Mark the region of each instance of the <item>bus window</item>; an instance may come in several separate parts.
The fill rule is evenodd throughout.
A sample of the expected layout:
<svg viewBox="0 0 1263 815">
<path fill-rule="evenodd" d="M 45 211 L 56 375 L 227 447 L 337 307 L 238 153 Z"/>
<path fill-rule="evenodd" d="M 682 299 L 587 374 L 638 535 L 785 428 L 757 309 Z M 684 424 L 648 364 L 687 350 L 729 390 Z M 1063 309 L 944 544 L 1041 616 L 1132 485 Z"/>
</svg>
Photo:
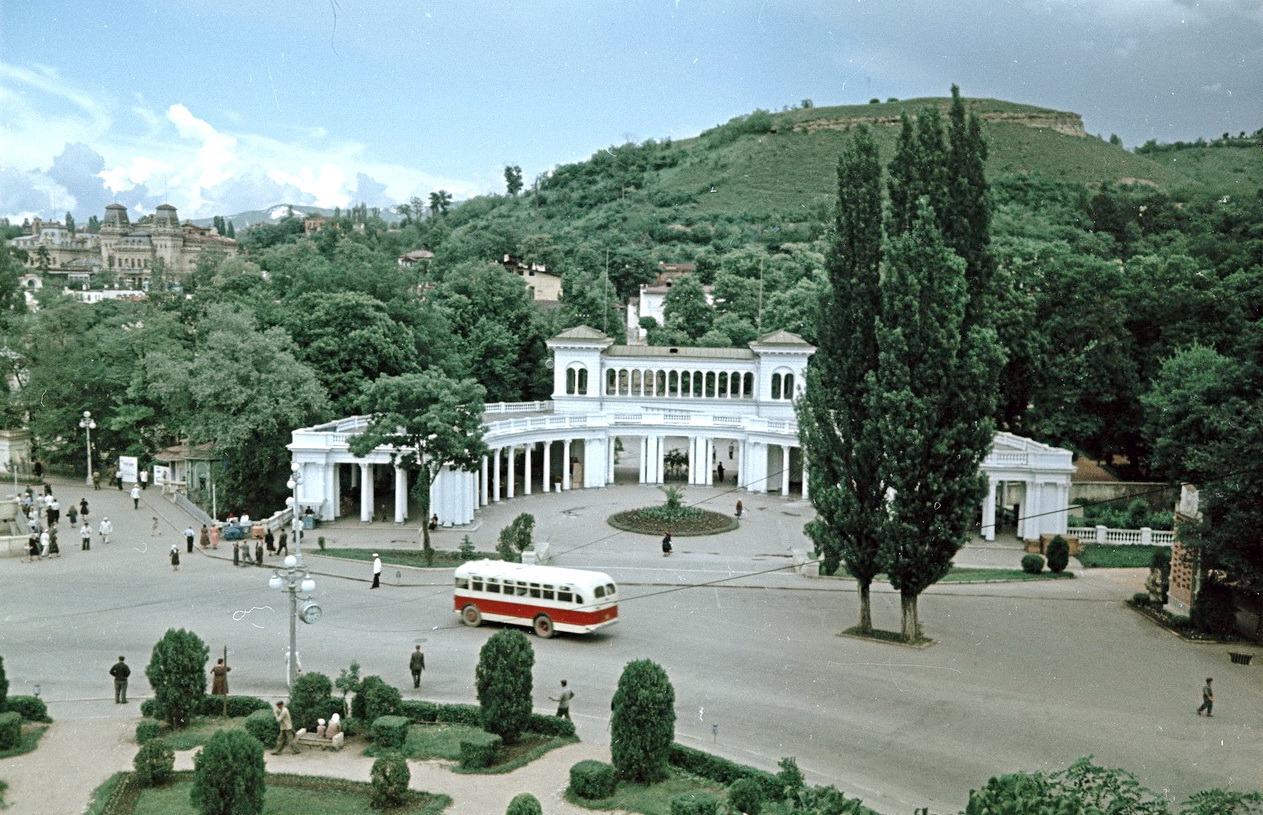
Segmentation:
<svg viewBox="0 0 1263 815">
<path fill-rule="evenodd" d="M 543 599 L 551 600 L 555 600 L 555 592 L 553 586 L 545 584 L 542 588 L 542 595 Z"/>
<path fill-rule="evenodd" d="M 568 587 L 560 587 L 557 592 L 557 600 L 561 602 L 573 602 L 573 597 L 572 590 Z"/>
<path fill-rule="evenodd" d="M 616 588 L 614 584 L 606 584 L 606 592 L 608 596 L 614 596 L 616 592 Z"/>
<path fill-rule="evenodd" d="M 483 591 L 483 583 L 481 578 L 476 577 L 472 578 L 471 589 L 475 591 Z"/>
<path fill-rule="evenodd" d="M 516 593 L 520 596 L 526 596 L 528 592 L 527 584 L 524 582 L 517 583 L 517 588 Z"/>
<path fill-rule="evenodd" d="M 536 583 L 531 583 L 529 593 L 532 598 L 541 598 L 540 585 Z"/>
<path fill-rule="evenodd" d="M 469 586 L 469 579 L 462 577 L 455 577 L 455 587 L 458 589 L 467 589 Z"/>
<path fill-rule="evenodd" d="M 501 589 L 499 583 L 489 580 L 488 580 L 486 584 L 485 589 L 488 593 L 500 593 Z"/>
<path fill-rule="evenodd" d="M 582 595 L 576 593 L 574 596 L 574 600 L 576 604 L 582 605 L 584 602 Z"/>
<path fill-rule="evenodd" d="M 597 585 L 594 590 L 595 597 L 598 599 L 604 597 L 605 593 L 605 590 L 603 586 Z"/>
</svg>

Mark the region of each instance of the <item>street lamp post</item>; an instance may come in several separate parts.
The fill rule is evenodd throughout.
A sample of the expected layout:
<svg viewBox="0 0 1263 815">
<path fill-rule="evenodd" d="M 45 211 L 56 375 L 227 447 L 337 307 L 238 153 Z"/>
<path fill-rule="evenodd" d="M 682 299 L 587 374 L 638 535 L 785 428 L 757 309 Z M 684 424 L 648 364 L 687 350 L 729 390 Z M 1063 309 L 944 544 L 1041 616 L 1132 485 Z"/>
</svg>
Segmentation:
<svg viewBox="0 0 1263 815">
<path fill-rule="evenodd" d="M 87 468 L 85 479 L 85 484 L 90 486 L 93 482 L 92 477 L 93 468 L 92 461 L 91 431 L 97 427 L 96 423 L 93 419 L 90 411 L 85 410 L 79 423 L 79 428 L 86 430 Z"/>
<path fill-rule="evenodd" d="M 296 462 L 291 462 L 291 476 L 286 485 L 292 492 L 292 496 L 286 499 L 286 503 L 290 506 L 292 513 L 292 525 L 298 565 L 303 565 L 302 544 L 303 528 L 298 499 L 298 488 L 303 479 L 300 465 Z"/>
<path fill-rule="evenodd" d="M 290 597 L 289 628 L 289 646 L 286 671 L 286 685 L 291 687 L 298 674 L 298 658 L 296 644 L 296 621 L 301 618 L 305 623 L 314 623 L 320 618 L 322 610 L 318 603 L 309 596 L 300 598 L 299 591 L 309 594 L 315 590 L 315 581 L 301 566 L 293 555 L 285 557 L 283 570 L 275 570 L 268 583 L 269 587 L 287 592 Z M 301 598 L 303 602 L 300 610 L 299 602 Z"/>
</svg>

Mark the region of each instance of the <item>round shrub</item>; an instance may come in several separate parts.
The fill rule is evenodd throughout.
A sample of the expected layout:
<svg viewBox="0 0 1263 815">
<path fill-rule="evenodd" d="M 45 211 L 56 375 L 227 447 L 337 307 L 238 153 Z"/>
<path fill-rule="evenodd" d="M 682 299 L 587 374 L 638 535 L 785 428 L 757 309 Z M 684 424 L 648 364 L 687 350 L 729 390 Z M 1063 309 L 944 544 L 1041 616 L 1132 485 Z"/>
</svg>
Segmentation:
<svg viewBox="0 0 1263 815">
<path fill-rule="evenodd" d="M 247 732 L 265 746 L 274 745 L 279 734 L 279 726 L 270 710 L 259 710 L 248 715 L 245 719 L 244 725 Z"/>
<path fill-rule="evenodd" d="M 189 799 L 202 815 L 258 815 L 262 812 L 266 787 L 264 758 L 262 745 L 252 736 L 237 730 L 227 730 L 214 733 L 206 744 L 194 757 L 194 780 Z"/>
<path fill-rule="evenodd" d="M 146 787 L 157 786 L 167 783 L 172 777 L 174 769 L 174 750 L 163 740 L 150 740 L 142 744 L 134 759 L 134 777 L 140 785 Z"/>
<path fill-rule="evenodd" d="M 670 801 L 670 815 L 717 815 L 719 799 L 707 793 L 691 792 L 673 797 Z"/>
<path fill-rule="evenodd" d="M 160 737 L 162 729 L 162 724 L 156 720 L 150 719 L 145 719 L 137 724 L 135 732 L 135 739 L 138 744 L 143 745 L 151 741 Z"/>
<path fill-rule="evenodd" d="M 529 793 L 522 793 L 514 797 L 510 803 L 506 811 L 506 815 L 542 815 L 542 808 L 537 798 Z"/>
<path fill-rule="evenodd" d="M 607 798 L 614 793 L 616 785 L 615 769 L 613 765 L 595 760 L 583 760 L 572 766 L 569 773 L 571 791 L 578 797 L 590 800 Z"/>
<path fill-rule="evenodd" d="M 752 779 L 743 778 L 734 782 L 728 789 L 728 797 L 730 805 L 736 810 L 747 815 L 759 815 L 762 809 L 763 797 L 761 789 L 758 783 Z"/>
<path fill-rule="evenodd" d="M 397 716 L 382 716 L 372 722 L 370 729 L 371 739 L 378 748 L 396 749 L 401 748 L 405 745 L 409 724 L 407 717 Z"/>
<path fill-rule="evenodd" d="M 1027 554 L 1021 560 L 1021 566 L 1022 570 L 1030 574 L 1040 574 L 1044 566 L 1044 558 L 1037 554 Z"/>
<path fill-rule="evenodd" d="M 362 681 L 360 689 L 353 698 L 351 712 L 352 718 L 368 722 L 385 715 L 400 715 L 402 708 L 402 696 L 397 689 L 389 685 L 379 676 L 368 676 Z"/>
<path fill-rule="evenodd" d="M 410 779 L 410 771 L 406 761 L 399 754 L 391 754 L 376 759 L 371 770 L 371 781 L 370 804 L 374 809 L 385 809 L 398 806 L 404 802 L 407 792 Z"/>
<path fill-rule="evenodd" d="M 1051 540 L 1046 549 L 1048 569 L 1054 573 L 1060 573 L 1066 568 L 1069 562 L 1069 544 L 1061 535 L 1056 535 Z"/>
</svg>

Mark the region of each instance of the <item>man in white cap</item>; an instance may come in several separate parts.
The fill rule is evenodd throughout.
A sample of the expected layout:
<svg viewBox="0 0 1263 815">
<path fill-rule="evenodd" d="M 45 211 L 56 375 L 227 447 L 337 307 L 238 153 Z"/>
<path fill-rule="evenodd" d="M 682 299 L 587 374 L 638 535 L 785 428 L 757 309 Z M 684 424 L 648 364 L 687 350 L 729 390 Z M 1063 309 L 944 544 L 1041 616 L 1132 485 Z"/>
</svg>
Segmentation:
<svg viewBox="0 0 1263 815">
<path fill-rule="evenodd" d="M 370 588 L 375 589 L 380 587 L 380 579 L 382 568 L 382 563 L 378 554 L 379 553 L 373 553 L 373 565 L 372 569 L 373 573 L 373 579 Z"/>
</svg>

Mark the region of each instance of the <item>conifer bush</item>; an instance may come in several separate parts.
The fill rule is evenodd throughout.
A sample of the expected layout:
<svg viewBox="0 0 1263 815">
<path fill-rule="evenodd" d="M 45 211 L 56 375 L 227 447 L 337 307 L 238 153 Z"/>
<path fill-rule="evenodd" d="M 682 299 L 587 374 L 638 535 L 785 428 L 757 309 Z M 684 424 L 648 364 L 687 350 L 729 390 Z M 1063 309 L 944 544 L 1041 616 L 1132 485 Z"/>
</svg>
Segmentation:
<svg viewBox="0 0 1263 815">
<path fill-rule="evenodd" d="M 542 808 L 537 798 L 529 793 L 521 793 L 513 798 L 506 810 L 506 815 L 542 815 Z"/>
<path fill-rule="evenodd" d="M 159 739 L 153 739 L 142 744 L 133 761 L 135 780 L 142 786 L 148 787 L 163 785 L 171 779 L 174 771 L 174 751 L 167 743 Z"/>
<path fill-rule="evenodd" d="M 477 697 L 482 709 L 482 728 L 501 737 L 505 743 L 513 744 L 524 730 L 532 712 L 532 670 L 534 659 L 532 646 L 524 633 L 514 629 L 505 629 L 493 634 L 482 647 L 476 670 Z"/>
<path fill-rule="evenodd" d="M 757 782 L 748 778 L 743 778 L 734 782 L 728 789 L 728 799 L 732 808 L 745 815 L 759 815 L 762 810 L 763 800 L 762 790 Z"/>
<path fill-rule="evenodd" d="M 152 719 L 145 719 L 137 724 L 135 731 L 135 739 L 138 744 L 143 745 L 157 738 L 161 735 L 162 727 L 161 723 Z"/>
<path fill-rule="evenodd" d="M 295 730 L 302 729 L 314 730 L 317 725 L 317 720 L 322 717 L 327 702 L 331 697 L 333 686 L 329 677 L 320 672 L 310 672 L 302 675 L 293 684 L 290 694 L 289 706 Z"/>
<path fill-rule="evenodd" d="M 194 780 L 189 799 L 202 815 L 258 815 L 262 812 L 266 785 L 263 746 L 252 735 L 236 730 L 217 731 L 194 757 Z"/>
<path fill-rule="evenodd" d="M 638 660 L 626 664 L 612 701 L 611 736 L 611 758 L 619 778 L 642 783 L 654 783 L 667 778 L 671 745 L 674 735 L 674 690 L 663 667 L 649 660 Z"/>
<path fill-rule="evenodd" d="M 1037 554 L 1026 554 L 1021 560 L 1021 566 L 1022 570 L 1030 574 L 1038 574 L 1042 572 L 1044 565 L 1044 558 Z"/>
<path fill-rule="evenodd" d="M 0 714 L 0 750 L 5 750 L 13 748 L 19 743 L 21 736 L 22 717 L 16 712 L 9 711 Z"/>
<path fill-rule="evenodd" d="M 1056 535 L 1050 541 L 1046 550 L 1048 569 L 1054 573 L 1059 573 L 1065 570 L 1069 561 L 1069 545 L 1065 538 L 1060 535 Z"/>
<path fill-rule="evenodd" d="M 385 809 L 397 806 L 403 803 L 407 795 L 410 773 L 406 760 L 402 756 L 393 753 L 389 755 L 377 758 L 371 769 L 371 781 L 370 804 L 374 809 Z"/>
</svg>

